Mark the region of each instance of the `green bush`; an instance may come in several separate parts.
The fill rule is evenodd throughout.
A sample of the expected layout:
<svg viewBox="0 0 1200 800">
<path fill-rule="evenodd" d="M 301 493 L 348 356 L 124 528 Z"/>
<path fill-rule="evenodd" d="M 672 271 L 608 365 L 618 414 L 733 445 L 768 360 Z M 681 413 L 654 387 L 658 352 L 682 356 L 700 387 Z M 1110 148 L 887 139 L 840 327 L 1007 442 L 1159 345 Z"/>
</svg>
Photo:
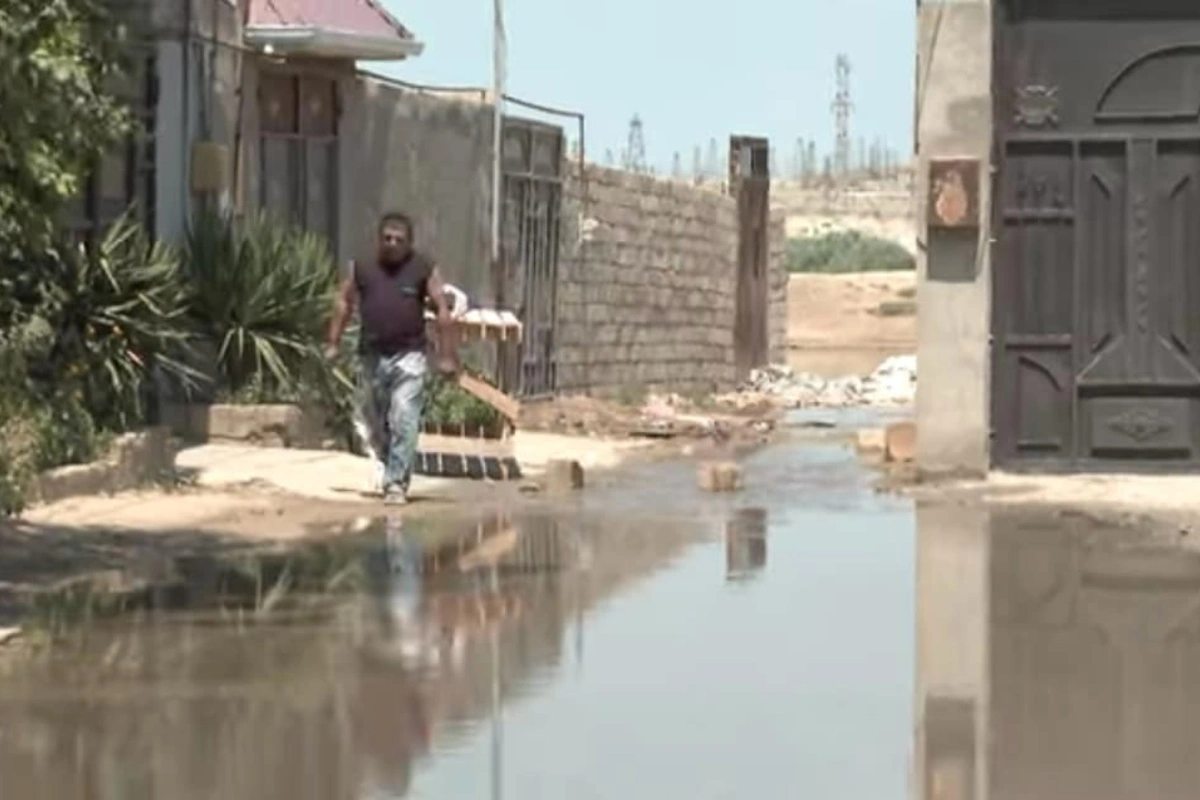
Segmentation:
<svg viewBox="0 0 1200 800">
<path fill-rule="evenodd" d="M 330 365 L 323 356 L 324 334 L 338 280 L 337 266 L 323 237 L 278 223 L 267 215 L 254 215 L 240 222 L 225 213 L 202 212 L 196 216 L 186 241 L 184 263 L 195 297 L 192 317 L 198 330 L 216 349 L 215 379 L 219 401 L 245 404 L 290 403 L 320 410 L 336 439 L 353 446 L 353 366 L 347 358 Z"/>
<path fill-rule="evenodd" d="M 785 264 L 789 273 L 848 273 L 870 271 L 899 271 L 915 269 L 915 259 L 907 250 L 894 242 L 877 237 L 865 235 L 857 231 L 836 231 L 813 237 L 792 238 L 786 243 Z"/>
<path fill-rule="evenodd" d="M 456 382 L 437 376 L 432 379 L 427 395 L 424 417 L 425 423 L 431 425 L 482 427 L 487 428 L 500 422 L 501 416 L 495 408 L 462 389 Z"/>
<path fill-rule="evenodd" d="M 265 215 L 254 215 L 240 222 L 223 213 L 202 212 L 196 216 L 187 238 L 184 257 L 185 273 L 194 291 L 193 318 L 200 332 L 217 348 L 216 367 L 218 387 L 236 397 L 252 391 L 264 396 L 282 396 L 299 391 L 300 379 L 322 361 L 321 345 L 338 278 L 336 264 L 322 237 L 277 223 Z"/>
<path fill-rule="evenodd" d="M 46 391 L 68 393 L 88 409 L 99 427 L 120 432 L 145 423 L 147 415 L 146 390 L 153 374 L 187 393 L 201 376 L 190 364 L 195 335 L 188 315 L 192 295 L 175 253 L 162 244 L 154 243 L 129 214 L 118 220 L 92 248 L 65 248 L 60 256 L 50 260 L 41 313 L 57 333 L 43 370 L 51 379 Z"/>
<path fill-rule="evenodd" d="M 36 276 L 19 296 L 7 295 L 2 309 L 6 335 L 0 339 L 0 484 L 0 513 L 20 511 L 30 479 L 39 471 L 63 465 L 88 462 L 103 453 L 112 432 L 129 429 L 146 421 L 145 390 L 153 374 L 186 386 L 195 375 L 185 364 L 192 338 L 188 317 L 189 291 L 179 272 L 179 263 L 168 249 L 152 244 L 141 228 L 127 217 L 117 221 L 91 248 L 61 245 L 25 262 L 28 273 Z"/>
<path fill-rule="evenodd" d="M 77 400 L 64 396 L 58 396 L 49 401 L 37 400 L 30 395 L 13 391 L 4 393 L 0 403 L 0 515 L 16 513 L 23 509 L 30 484 L 39 472 L 61 466 L 89 462 L 102 455 L 111 438 L 98 430 L 90 414 Z"/>
</svg>

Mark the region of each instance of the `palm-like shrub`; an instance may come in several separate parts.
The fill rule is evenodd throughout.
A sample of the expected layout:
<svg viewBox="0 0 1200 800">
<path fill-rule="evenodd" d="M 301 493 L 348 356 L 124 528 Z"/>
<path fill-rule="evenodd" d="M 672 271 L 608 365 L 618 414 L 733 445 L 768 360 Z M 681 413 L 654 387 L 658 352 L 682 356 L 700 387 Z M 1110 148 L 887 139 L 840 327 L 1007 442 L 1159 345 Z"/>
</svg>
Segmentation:
<svg viewBox="0 0 1200 800">
<path fill-rule="evenodd" d="M 90 247 L 63 244 L 25 260 L 24 291 L 9 296 L 0 337 L 0 514 L 18 511 L 23 506 L 29 482 L 39 470 L 91 460 L 102 453 L 109 433 L 134 427 L 146 422 L 148 389 L 153 377 L 187 390 L 199 376 L 189 365 L 193 335 L 188 314 L 191 290 L 181 276 L 178 259 L 169 248 L 152 243 L 132 216 L 124 216 Z"/>
<path fill-rule="evenodd" d="M 187 391 L 200 375 L 188 364 L 194 338 L 189 315 L 190 289 L 183 277 L 176 253 L 166 245 L 152 242 L 130 213 L 116 221 L 92 247 L 67 247 L 46 263 L 41 314 L 56 333 L 48 355 L 34 372 L 48 378 L 46 391 L 71 393 L 73 400 L 85 406 L 101 429 L 122 430 L 144 423 L 146 415 L 145 401 L 151 378 L 156 376 Z"/>
<path fill-rule="evenodd" d="M 260 400 L 294 394 L 301 382 L 320 360 L 323 333 L 336 287 L 337 268 L 324 240 L 318 235 L 287 227 L 260 213 L 239 221 L 224 213 L 208 211 L 198 213 L 187 236 L 183 267 L 194 293 L 192 316 L 203 336 L 216 348 L 216 378 L 220 389 L 237 396 L 252 388 Z"/>
</svg>

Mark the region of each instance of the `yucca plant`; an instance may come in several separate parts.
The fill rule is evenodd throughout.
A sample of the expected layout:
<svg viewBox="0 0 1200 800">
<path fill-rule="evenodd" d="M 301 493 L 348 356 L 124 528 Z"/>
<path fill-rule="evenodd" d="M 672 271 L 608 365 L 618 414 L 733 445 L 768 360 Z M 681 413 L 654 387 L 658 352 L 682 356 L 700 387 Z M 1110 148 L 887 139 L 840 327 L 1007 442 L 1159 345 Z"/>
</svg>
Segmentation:
<svg viewBox="0 0 1200 800">
<path fill-rule="evenodd" d="M 144 423 L 146 390 L 153 375 L 187 392 L 201 376 L 190 364 L 194 335 L 189 316 L 190 289 L 182 274 L 177 254 L 165 244 L 153 242 L 128 211 L 91 246 L 64 247 L 49 263 L 44 284 L 45 314 L 56 332 L 46 365 L 54 384 L 48 390 L 72 393 L 90 412 L 100 426 L 114 431 Z"/>
<path fill-rule="evenodd" d="M 301 379 L 320 360 L 322 336 L 336 287 L 337 269 L 325 241 L 319 236 L 289 227 L 259 213 L 240 221 L 223 212 L 203 211 L 196 216 L 187 237 L 184 258 L 185 271 L 194 289 L 193 319 L 216 349 L 219 389 L 237 396 L 248 387 L 258 387 L 263 394 L 294 394 Z"/>
</svg>

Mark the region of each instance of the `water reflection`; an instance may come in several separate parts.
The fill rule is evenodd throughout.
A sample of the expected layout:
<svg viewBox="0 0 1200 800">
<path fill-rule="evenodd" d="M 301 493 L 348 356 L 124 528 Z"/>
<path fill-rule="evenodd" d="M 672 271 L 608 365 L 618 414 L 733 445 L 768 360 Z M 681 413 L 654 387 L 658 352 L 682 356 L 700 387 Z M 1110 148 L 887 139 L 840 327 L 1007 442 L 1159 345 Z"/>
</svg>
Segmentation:
<svg viewBox="0 0 1200 800">
<path fill-rule="evenodd" d="M 726 526 L 726 580 L 732 582 L 744 581 L 754 577 L 765 568 L 767 560 L 767 510 L 762 508 L 739 509 Z"/>
<path fill-rule="evenodd" d="M 444 749 L 485 721 L 493 735 L 492 791 L 498 797 L 501 780 L 501 706 L 537 686 L 539 673 L 561 662 L 566 629 L 575 626 L 576 653 L 582 653 L 582 621 L 589 607 L 669 563 L 698 538 L 692 525 L 661 528 L 648 538 L 636 526 L 542 516 L 514 520 L 500 513 L 460 523 L 453 535 L 406 528 L 401 516 L 376 520 L 354 544 L 336 547 L 338 553 L 358 552 L 359 578 L 341 560 L 322 561 L 322 572 L 337 572 L 337 584 L 363 590 L 319 596 L 324 615 L 306 615 L 300 625 L 286 611 L 295 604 L 279 601 L 270 615 L 230 615 L 229 565 L 191 569 L 206 576 L 207 613 L 143 613 L 133 619 L 78 626 L 33 661 L 8 665 L 0 692 L 0 796 L 27 798 L 314 798 L 403 797 L 410 794 L 414 773 L 437 739 Z M 315 587 L 312 552 L 260 555 L 254 586 L 280 586 L 280 573 L 289 573 L 288 586 Z"/>
<path fill-rule="evenodd" d="M 1010 511 L 988 512 L 927 506 L 919 509 L 918 584 L 918 688 L 921 717 L 917 738 L 919 797 L 952 800 L 983 797 L 990 800 L 1139 799 L 1171 800 L 1196 797 L 1200 774 L 1200 553 L 1134 531 L 1106 528 L 1081 517 Z"/>
<path fill-rule="evenodd" d="M 911 508 L 875 495 L 848 450 L 817 447 L 767 450 L 749 464 L 751 489 L 735 498 L 699 495 L 691 470 L 666 471 L 674 500 L 653 498 L 650 484 L 590 493 L 568 512 L 513 516 L 496 511 L 435 526 L 388 517 L 352 527 L 333 541 L 282 552 L 248 554 L 240 565 L 192 563 L 173 578 L 172 603 L 141 602 L 132 618 L 65 624 L 55 646 L 31 661 L 0 663 L 0 797 L 66 800 L 169 800 L 518 797 L 724 800 L 731 797 L 900 798 L 909 764 L 912 705 L 914 557 Z"/>
</svg>

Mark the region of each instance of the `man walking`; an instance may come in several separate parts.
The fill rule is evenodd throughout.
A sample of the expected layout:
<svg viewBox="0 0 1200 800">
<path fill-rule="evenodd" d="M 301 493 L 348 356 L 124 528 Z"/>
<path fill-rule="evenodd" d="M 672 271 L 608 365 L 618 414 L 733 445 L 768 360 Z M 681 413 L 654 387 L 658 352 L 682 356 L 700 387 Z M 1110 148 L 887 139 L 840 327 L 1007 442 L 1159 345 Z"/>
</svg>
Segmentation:
<svg viewBox="0 0 1200 800">
<path fill-rule="evenodd" d="M 406 504 L 425 401 L 428 366 L 425 308 L 428 302 L 436 308 L 438 328 L 437 369 L 445 375 L 457 372 L 457 357 L 445 284 L 433 259 L 414 249 L 414 229 L 410 218 L 400 213 L 387 213 L 379 222 L 377 251 L 372 263 L 354 262 L 338 292 L 328 333 L 327 356 L 335 357 L 342 336 L 357 305 L 361 321 L 359 385 L 359 409 L 370 433 L 370 446 L 383 465 L 384 502 L 395 505 Z"/>
</svg>

